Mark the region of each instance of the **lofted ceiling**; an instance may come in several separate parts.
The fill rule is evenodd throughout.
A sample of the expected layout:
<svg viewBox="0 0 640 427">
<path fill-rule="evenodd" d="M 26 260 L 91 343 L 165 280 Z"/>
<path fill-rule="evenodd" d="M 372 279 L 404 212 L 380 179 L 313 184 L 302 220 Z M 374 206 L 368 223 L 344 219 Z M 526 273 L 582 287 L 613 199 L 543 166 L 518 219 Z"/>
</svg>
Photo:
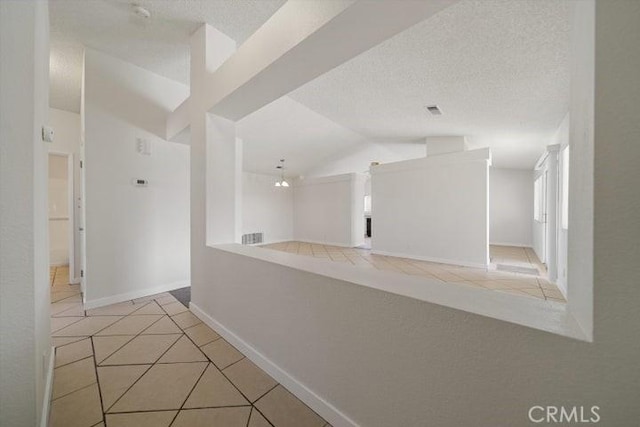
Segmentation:
<svg viewBox="0 0 640 427">
<path fill-rule="evenodd" d="M 399 34 L 241 120 L 239 130 L 245 145 L 245 169 L 271 174 L 279 158 L 286 157 L 290 173 L 300 173 L 368 138 L 401 141 L 416 141 L 430 135 L 466 135 L 472 147 L 491 146 L 495 166 L 531 169 L 568 109 L 569 89 L 569 7 L 567 2 L 552 0 L 463 0 L 429 19 Z M 72 111 L 79 111 L 82 45 L 102 51 L 156 73 L 187 84 L 189 72 L 188 36 L 204 21 L 241 43 L 258 28 L 283 4 L 285 0 L 149 0 L 136 2 L 152 11 L 152 19 L 145 20 L 132 14 L 132 2 L 121 0 L 52 0 L 50 6 L 51 22 L 52 69 L 51 106 Z M 437 103 L 445 114 L 437 117 L 427 114 L 423 106 Z"/>
<path fill-rule="evenodd" d="M 294 100 L 285 96 L 260 109 L 239 121 L 237 129 L 239 137 L 244 141 L 244 170 L 270 174 L 277 174 L 276 166 L 280 158 L 286 158 L 287 176 L 297 176 L 303 174 L 323 160 L 338 152 L 348 149 L 366 140 L 362 136 L 332 121 Z"/>
<path fill-rule="evenodd" d="M 312 81 L 289 95 L 296 100 L 336 122 L 368 137 L 413 140 L 435 135 L 466 135 L 472 148 L 491 146 L 495 165 L 499 167 L 532 168 L 568 110 L 569 92 L 569 2 L 552 0 L 518 1 L 479 0 L 460 2 Z M 437 104 L 445 114 L 433 117 L 425 111 L 424 106 Z"/>
<path fill-rule="evenodd" d="M 203 23 L 208 23 L 226 34 L 240 44 L 258 29 L 286 0 L 130 0 L 51 0 L 49 5 L 52 60 L 52 71 L 55 60 L 64 69 L 57 73 L 52 72 L 51 103 L 58 108 L 79 112 L 82 53 L 82 45 L 101 51 L 168 78 L 187 84 L 189 83 L 189 36 Z M 151 19 L 144 19 L 133 14 L 134 4 L 147 8 L 152 14 Z"/>
</svg>

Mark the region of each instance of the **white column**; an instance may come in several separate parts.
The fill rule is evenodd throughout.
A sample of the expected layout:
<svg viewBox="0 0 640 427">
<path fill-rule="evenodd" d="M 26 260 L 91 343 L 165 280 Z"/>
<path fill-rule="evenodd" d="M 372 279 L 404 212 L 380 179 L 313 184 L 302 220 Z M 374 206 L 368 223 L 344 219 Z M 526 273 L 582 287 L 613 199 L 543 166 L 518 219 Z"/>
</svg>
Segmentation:
<svg viewBox="0 0 640 427">
<path fill-rule="evenodd" d="M 229 57 L 235 52 L 236 46 L 234 41 L 214 28 L 205 24 L 192 35 L 190 42 L 191 55 L 190 98 L 188 110 L 191 133 L 191 194 L 191 283 L 203 283 L 206 279 L 203 269 L 206 264 L 204 257 L 206 244 L 237 242 L 239 228 L 240 206 L 236 199 L 240 196 L 241 152 L 241 144 L 237 142 L 234 122 L 207 113 L 205 102 L 207 91 L 215 91 L 216 87 L 207 87 L 207 76 L 218 68 Z"/>
</svg>

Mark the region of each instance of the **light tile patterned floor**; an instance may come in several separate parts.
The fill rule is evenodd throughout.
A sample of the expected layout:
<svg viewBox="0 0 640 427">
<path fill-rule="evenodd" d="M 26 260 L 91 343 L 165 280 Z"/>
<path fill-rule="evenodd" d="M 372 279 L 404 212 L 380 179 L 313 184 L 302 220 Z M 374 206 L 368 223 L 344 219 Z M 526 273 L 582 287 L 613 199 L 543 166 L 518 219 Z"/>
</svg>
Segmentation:
<svg viewBox="0 0 640 427">
<path fill-rule="evenodd" d="M 492 269 L 482 269 L 435 263 L 411 259 L 371 254 L 370 249 L 350 248 L 292 241 L 265 245 L 260 247 L 302 255 L 311 256 L 336 262 L 349 263 L 361 268 L 372 268 L 427 278 L 453 284 L 457 283 L 524 296 L 559 302 L 566 302 L 562 294 L 555 285 L 547 280 L 545 267 L 530 248 L 503 246 L 490 246 Z M 539 272 L 535 275 L 495 270 L 497 264 L 535 269 Z"/>
<path fill-rule="evenodd" d="M 166 293 L 85 311 L 82 305 L 79 285 L 68 285 L 68 269 L 61 267 L 51 269 L 52 339 L 56 348 L 54 378 L 49 427 L 216 427 L 330 427 L 325 421 L 201 321 L 171 295 Z"/>
</svg>

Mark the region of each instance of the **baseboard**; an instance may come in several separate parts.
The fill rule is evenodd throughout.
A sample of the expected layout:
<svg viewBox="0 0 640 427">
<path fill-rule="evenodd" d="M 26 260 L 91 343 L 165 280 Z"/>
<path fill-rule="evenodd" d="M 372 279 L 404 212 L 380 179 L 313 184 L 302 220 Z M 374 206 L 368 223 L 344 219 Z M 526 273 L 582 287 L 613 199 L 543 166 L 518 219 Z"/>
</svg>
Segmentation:
<svg viewBox="0 0 640 427">
<path fill-rule="evenodd" d="M 521 247 L 522 248 L 532 248 L 532 244 L 517 243 L 509 242 L 490 242 L 490 245 L 501 246 Z"/>
<path fill-rule="evenodd" d="M 490 264 L 476 263 L 462 261 L 449 259 L 431 257 L 421 256 L 410 254 L 406 254 L 393 252 L 381 251 L 372 249 L 370 253 L 374 254 L 388 256 L 405 258 L 437 263 L 444 264 L 485 269 L 489 268 Z"/>
<path fill-rule="evenodd" d="M 173 290 L 185 287 L 190 286 L 190 281 L 182 281 L 180 282 L 175 282 L 152 288 L 148 288 L 101 298 L 94 300 L 86 300 L 84 304 L 85 310 L 87 310 L 118 303 L 143 297 Z"/>
<path fill-rule="evenodd" d="M 70 280 L 70 284 L 71 284 L 75 285 L 80 284 L 81 280 L 80 277 L 74 277 Z"/>
<path fill-rule="evenodd" d="M 252 346 L 222 324 L 207 314 L 195 304 L 191 301 L 190 306 L 190 310 L 206 324 L 217 332 L 226 340 L 234 346 L 255 364 L 266 372 L 293 394 L 306 404 L 334 427 L 358 427 L 356 423 L 328 402 L 319 396 L 272 361 L 263 355 Z"/>
<path fill-rule="evenodd" d="M 55 349 L 52 345 L 50 352 L 49 359 L 46 376 L 43 398 L 40 427 L 47 427 L 49 424 L 50 402 L 51 401 L 53 384 L 53 377 L 55 361 Z"/>
</svg>

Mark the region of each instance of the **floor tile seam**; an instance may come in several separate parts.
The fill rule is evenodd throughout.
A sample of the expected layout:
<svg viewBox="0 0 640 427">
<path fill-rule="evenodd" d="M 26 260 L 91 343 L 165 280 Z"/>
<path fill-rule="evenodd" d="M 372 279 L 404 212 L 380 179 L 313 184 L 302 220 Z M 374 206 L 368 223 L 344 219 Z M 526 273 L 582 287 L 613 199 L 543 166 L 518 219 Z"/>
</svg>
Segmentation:
<svg viewBox="0 0 640 427">
<path fill-rule="evenodd" d="M 94 368 L 97 386 L 98 390 L 98 394 L 100 403 L 100 407 L 102 415 L 102 421 L 106 427 L 105 407 L 104 409 L 102 394 L 102 391 L 99 378 L 97 362 L 95 358 L 95 349 L 93 341 L 93 336 L 90 340 L 91 343 L 93 355 Z"/>
<path fill-rule="evenodd" d="M 64 364 L 59 366 L 55 366 L 55 360 L 54 363 L 54 371 L 60 368 L 65 367 L 74 363 L 79 362 L 94 356 L 93 352 L 92 355 L 84 357 L 81 358 Z M 78 343 L 80 341 L 73 343 L 74 344 Z"/>
<path fill-rule="evenodd" d="M 219 368 L 203 350 L 198 346 L 195 343 L 189 336 L 185 334 L 190 341 L 202 352 L 209 361 L 223 376 L 246 400 L 247 402 L 252 403 L 251 401 L 236 385 L 224 372 L 224 370 Z M 241 360 L 247 357 L 243 353 L 236 349 L 243 357 L 236 362 L 242 361 Z M 221 337 L 219 333 L 219 338 L 213 341 L 218 341 Z M 223 369 L 225 369 L 232 365 L 229 365 Z M 214 330 L 214 332 L 218 332 Z"/>
<path fill-rule="evenodd" d="M 103 408 L 103 413 L 106 420 L 106 414 L 109 413 L 108 411 L 116 405 L 131 389 L 137 383 L 152 369 L 155 364 L 144 364 L 149 366 L 148 368 L 118 397 L 108 408 Z M 134 366 L 132 365 L 122 365 L 125 366 Z M 101 406 L 102 404 L 102 397 L 101 399 Z M 96 369 L 97 371 L 97 366 Z"/>
<path fill-rule="evenodd" d="M 79 322 L 86 318 L 87 317 L 83 317 L 71 323 L 60 328 L 61 329 L 52 330 L 51 333 L 52 334 L 59 332 L 68 327 L 73 325 L 74 324 Z M 66 316 L 69 317 L 80 317 L 78 316 Z"/>
<path fill-rule="evenodd" d="M 53 393 L 51 401 L 52 403 L 60 399 L 68 396 L 78 391 L 91 386 L 94 385 L 98 384 L 97 380 L 96 380 L 87 385 L 85 385 L 76 389 L 75 389 L 57 397 L 53 398 Z"/>
<path fill-rule="evenodd" d="M 116 366 L 137 365 L 141 365 L 156 364 L 164 355 L 168 351 L 186 334 L 183 333 L 179 334 L 177 333 L 175 334 L 163 334 L 166 335 L 180 335 L 154 362 L 131 364 L 106 365 L 102 363 L 106 361 L 117 352 L 125 346 L 130 343 L 142 334 L 139 334 L 135 336 L 121 347 L 102 361 L 100 366 Z M 157 336 L 155 335 L 144 335 L 147 336 Z"/>
</svg>

